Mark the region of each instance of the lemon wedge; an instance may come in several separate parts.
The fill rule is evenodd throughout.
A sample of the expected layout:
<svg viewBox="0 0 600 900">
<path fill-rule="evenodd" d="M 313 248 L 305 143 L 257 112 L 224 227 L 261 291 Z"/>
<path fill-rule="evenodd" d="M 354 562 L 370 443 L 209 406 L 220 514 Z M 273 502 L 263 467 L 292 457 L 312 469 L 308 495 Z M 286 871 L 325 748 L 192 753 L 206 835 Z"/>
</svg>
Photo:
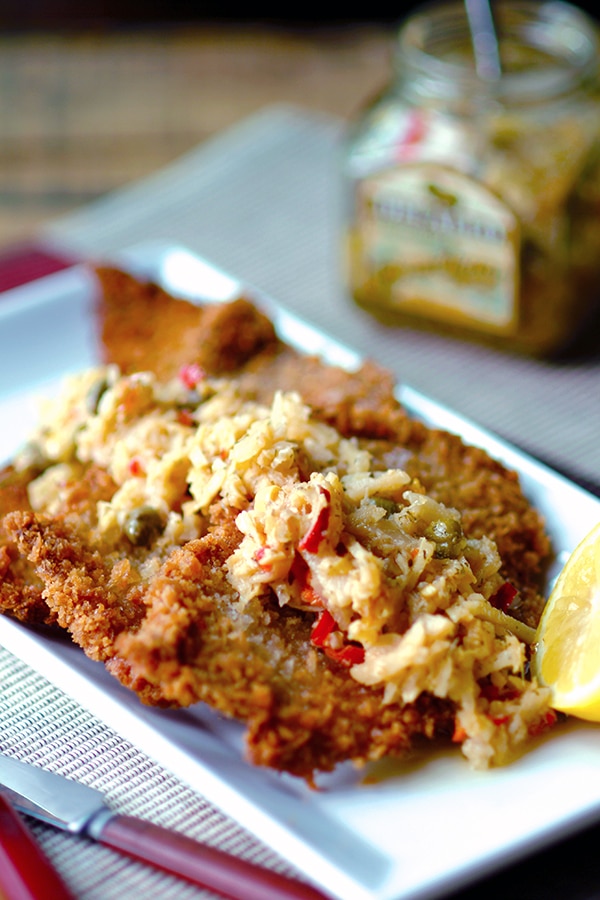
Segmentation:
<svg viewBox="0 0 600 900">
<path fill-rule="evenodd" d="M 555 584 L 542 615 L 536 634 L 536 648 L 533 658 L 533 670 L 540 682 L 550 688 L 552 695 L 552 706 L 557 710 L 591 721 L 600 721 L 600 522 L 577 546 L 568 559 Z"/>
</svg>

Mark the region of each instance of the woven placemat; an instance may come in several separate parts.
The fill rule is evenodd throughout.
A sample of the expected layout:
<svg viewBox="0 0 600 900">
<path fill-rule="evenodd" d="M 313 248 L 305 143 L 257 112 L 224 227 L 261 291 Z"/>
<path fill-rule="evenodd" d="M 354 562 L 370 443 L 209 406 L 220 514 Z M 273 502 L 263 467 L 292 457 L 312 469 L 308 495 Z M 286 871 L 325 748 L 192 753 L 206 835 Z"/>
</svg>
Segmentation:
<svg viewBox="0 0 600 900">
<path fill-rule="evenodd" d="M 103 792 L 109 805 L 117 812 L 144 818 L 266 867 L 291 875 L 296 874 L 277 856 L 191 789 L 105 725 L 93 715 L 4 648 L 0 647 L 0 751 L 86 784 Z M 128 858 L 85 838 L 71 835 L 30 820 L 30 824 L 45 852 L 76 896 L 85 900 L 120 900 L 137 897 L 147 900 L 191 900 L 196 897 L 211 898 L 216 896 Z"/>
</svg>

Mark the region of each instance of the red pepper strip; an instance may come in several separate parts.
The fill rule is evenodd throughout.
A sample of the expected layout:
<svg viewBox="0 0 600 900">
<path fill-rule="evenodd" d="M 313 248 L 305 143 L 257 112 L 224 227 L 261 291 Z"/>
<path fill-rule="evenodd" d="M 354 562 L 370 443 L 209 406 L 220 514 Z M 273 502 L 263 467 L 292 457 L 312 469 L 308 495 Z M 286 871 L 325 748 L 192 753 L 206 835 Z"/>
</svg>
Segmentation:
<svg viewBox="0 0 600 900">
<path fill-rule="evenodd" d="M 192 414 L 190 410 L 185 408 L 183 408 L 178 411 L 177 416 L 177 420 L 179 424 L 190 427 L 194 425 L 194 422 Z"/>
<path fill-rule="evenodd" d="M 355 644 L 347 644 L 338 650 L 325 646 L 324 650 L 327 656 L 341 664 L 349 667 L 364 662 L 365 652 L 363 647 Z"/>
<path fill-rule="evenodd" d="M 326 505 L 320 509 L 310 529 L 298 544 L 298 549 L 313 553 L 317 552 L 327 530 L 329 524 L 331 509 L 330 505 L 331 495 L 328 489 L 319 485 L 319 490 L 326 500 Z"/>
<path fill-rule="evenodd" d="M 145 474 L 145 470 L 143 465 L 139 458 L 135 457 L 131 459 L 128 467 L 129 473 L 134 477 L 140 477 Z"/>
<path fill-rule="evenodd" d="M 323 649 L 327 656 L 341 664 L 349 667 L 364 662 L 365 652 L 363 647 L 357 644 L 348 643 L 339 649 L 335 649 L 328 646 L 326 642 L 329 637 L 338 627 L 333 617 L 328 610 L 323 610 L 320 614 L 311 632 L 311 642 L 316 646 Z"/>
<path fill-rule="evenodd" d="M 318 647 L 324 647 L 324 643 L 326 639 L 331 633 L 337 629 L 337 625 L 333 617 L 328 610 L 323 610 L 319 615 L 316 621 L 311 632 L 311 642 Z"/>
<path fill-rule="evenodd" d="M 489 601 L 493 607 L 501 610 L 502 612 L 507 613 L 518 591 L 513 585 L 506 581 L 492 596 Z"/>
<path fill-rule="evenodd" d="M 262 546 L 255 552 L 254 557 L 259 566 L 266 572 L 272 570 L 272 564 L 268 561 L 263 561 L 268 552 L 268 548 L 266 546 Z"/>
<path fill-rule="evenodd" d="M 305 604 L 318 607 L 323 607 L 323 602 L 322 597 L 316 592 L 310 583 L 310 571 L 307 564 L 299 554 L 296 554 L 290 570 L 291 579 L 291 583 L 297 582 L 299 587 L 301 599 Z"/>
<path fill-rule="evenodd" d="M 191 389 L 195 388 L 206 376 L 205 371 L 196 363 L 191 363 L 181 367 L 179 371 L 179 378 L 186 388 Z"/>
<path fill-rule="evenodd" d="M 308 566 L 305 560 L 297 553 L 296 553 L 290 568 L 290 583 L 298 582 L 300 589 L 301 589 L 307 584 L 309 572 Z"/>
<path fill-rule="evenodd" d="M 451 740 L 455 743 L 461 743 L 466 740 L 468 736 L 466 731 L 462 725 L 460 725 L 455 719 L 454 731 Z"/>
<path fill-rule="evenodd" d="M 542 719 L 537 722 L 531 724 L 528 729 L 529 735 L 533 737 L 539 736 L 541 734 L 556 723 L 558 716 L 554 710 L 550 710 L 545 713 Z"/>
<path fill-rule="evenodd" d="M 425 133 L 425 122 L 424 117 L 419 110 L 411 112 L 408 118 L 408 127 L 403 139 L 403 145 L 410 145 L 419 143 L 422 139 Z"/>
<path fill-rule="evenodd" d="M 511 717 L 508 715 L 502 715 L 504 716 L 493 717 L 489 717 L 495 726 L 500 726 L 509 722 Z"/>
</svg>

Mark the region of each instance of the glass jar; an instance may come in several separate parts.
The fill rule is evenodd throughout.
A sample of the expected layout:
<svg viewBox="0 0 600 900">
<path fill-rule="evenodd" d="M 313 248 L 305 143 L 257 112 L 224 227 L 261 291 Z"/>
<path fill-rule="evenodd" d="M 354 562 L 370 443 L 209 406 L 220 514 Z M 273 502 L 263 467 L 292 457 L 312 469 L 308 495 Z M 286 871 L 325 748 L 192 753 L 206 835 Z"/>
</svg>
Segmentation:
<svg viewBox="0 0 600 900">
<path fill-rule="evenodd" d="M 346 192 L 345 267 L 348 288 L 356 301 L 387 321 L 442 329 L 541 356 L 562 352 L 575 340 L 600 300 L 600 105 L 598 89 L 599 34 L 593 20 L 568 3 L 499 0 L 494 11 L 501 69 L 496 78 L 478 75 L 464 4 L 424 6 L 405 21 L 398 34 L 395 80 L 349 130 L 342 157 Z"/>
</svg>

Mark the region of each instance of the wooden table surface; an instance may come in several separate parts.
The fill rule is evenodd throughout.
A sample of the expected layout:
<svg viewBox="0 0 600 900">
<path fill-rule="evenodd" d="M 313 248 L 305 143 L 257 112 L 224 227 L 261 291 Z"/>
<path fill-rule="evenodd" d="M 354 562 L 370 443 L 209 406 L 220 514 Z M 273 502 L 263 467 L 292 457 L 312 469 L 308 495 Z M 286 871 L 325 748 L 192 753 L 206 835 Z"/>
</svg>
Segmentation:
<svg viewBox="0 0 600 900">
<path fill-rule="evenodd" d="M 0 37 L 0 246 L 28 238 L 39 225 L 161 167 L 205 139 L 270 104 L 286 101 L 349 119 L 390 78 L 394 31 L 385 25 L 300 30 L 226 24 L 217 26 L 68 33 L 24 33 Z"/>
</svg>

